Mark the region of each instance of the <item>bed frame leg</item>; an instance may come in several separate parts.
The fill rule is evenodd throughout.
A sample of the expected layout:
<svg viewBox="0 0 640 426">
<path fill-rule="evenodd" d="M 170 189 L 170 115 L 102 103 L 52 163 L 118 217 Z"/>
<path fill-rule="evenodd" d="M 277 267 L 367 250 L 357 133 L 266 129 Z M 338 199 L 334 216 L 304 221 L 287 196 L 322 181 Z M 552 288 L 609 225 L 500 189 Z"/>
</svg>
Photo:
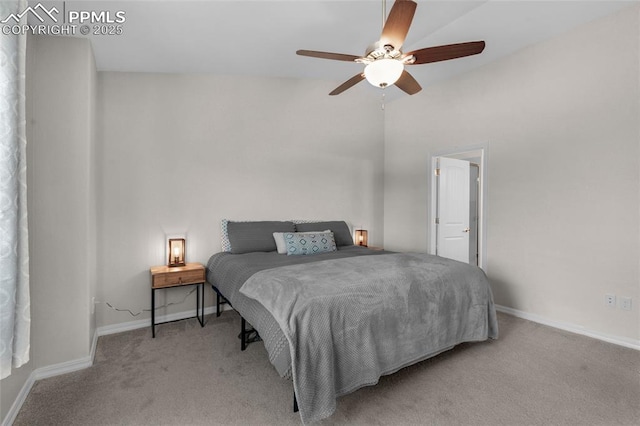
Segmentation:
<svg viewBox="0 0 640 426">
<path fill-rule="evenodd" d="M 258 332 L 253 328 L 247 330 L 247 324 L 245 319 L 241 316 L 241 332 L 238 336 L 241 340 L 241 350 L 243 351 L 247 348 L 248 344 L 260 341 L 262 340 Z"/>
<path fill-rule="evenodd" d="M 220 292 L 215 286 L 214 284 L 211 284 L 212 289 L 215 291 L 216 295 L 216 317 L 220 316 L 222 312 L 222 305 L 227 304 L 231 307 L 231 304 Z"/>
<path fill-rule="evenodd" d="M 293 399 L 293 411 L 294 413 L 299 411 L 299 409 L 295 392 L 294 390 Z"/>
<path fill-rule="evenodd" d="M 241 351 L 245 350 L 247 346 L 246 335 L 246 321 L 242 316 L 241 321 L 241 336 L 240 334 L 241 340 Z"/>
</svg>

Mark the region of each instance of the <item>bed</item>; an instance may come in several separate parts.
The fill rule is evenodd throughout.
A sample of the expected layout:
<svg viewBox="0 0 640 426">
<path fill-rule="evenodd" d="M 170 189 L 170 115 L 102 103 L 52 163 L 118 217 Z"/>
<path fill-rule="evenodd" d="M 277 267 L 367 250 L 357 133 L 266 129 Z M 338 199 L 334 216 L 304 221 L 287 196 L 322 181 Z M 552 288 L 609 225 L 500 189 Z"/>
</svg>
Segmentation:
<svg viewBox="0 0 640 426">
<path fill-rule="evenodd" d="M 223 252 L 214 254 L 207 263 L 207 279 L 217 293 L 229 302 L 242 318 L 254 328 L 264 342 L 270 361 L 281 376 L 293 380 L 294 395 L 303 423 L 311 423 L 330 416 L 335 411 L 337 398 L 378 381 L 380 377 L 450 349 L 462 342 L 481 341 L 498 336 L 497 320 L 489 284 L 483 271 L 476 267 L 440 257 L 415 253 L 395 253 L 353 245 L 350 230 L 344 221 L 297 223 L 290 221 L 241 222 L 223 221 Z"/>
</svg>

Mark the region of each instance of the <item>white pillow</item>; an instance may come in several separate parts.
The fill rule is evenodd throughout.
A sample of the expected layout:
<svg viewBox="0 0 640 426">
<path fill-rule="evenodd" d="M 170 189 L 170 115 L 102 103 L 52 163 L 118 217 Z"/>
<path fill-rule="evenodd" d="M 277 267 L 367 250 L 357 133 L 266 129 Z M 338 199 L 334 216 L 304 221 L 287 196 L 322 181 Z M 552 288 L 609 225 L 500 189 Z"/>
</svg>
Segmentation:
<svg viewBox="0 0 640 426">
<path fill-rule="evenodd" d="M 273 235 L 277 248 L 277 252 L 280 254 L 287 254 L 287 248 L 285 242 L 284 236 L 285 232 L 274 232 Z M 311 232 L 300 232 L 297 234 L 314 234 L 318 233 L 318 231 L 315 231 Z M 324 230 L 326 231 L 321 231 L 324 232 L 332 232 L 329 230 Z"/>
</svg>

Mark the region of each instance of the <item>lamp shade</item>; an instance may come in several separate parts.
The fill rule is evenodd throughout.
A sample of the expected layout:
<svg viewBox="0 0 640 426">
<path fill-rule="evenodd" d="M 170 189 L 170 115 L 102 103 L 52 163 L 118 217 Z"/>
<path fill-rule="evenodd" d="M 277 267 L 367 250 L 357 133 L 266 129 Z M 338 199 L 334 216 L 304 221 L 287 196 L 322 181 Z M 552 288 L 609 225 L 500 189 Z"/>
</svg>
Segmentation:
<svg viewBox="0 0 640 426">
<path fill-rule="evenodd" d="M 374 86 L 384 88 L 394 84 L 400 77 L 404 69 L 403 63 L 399 60 L 387 58 L 382 58 L 374 61 L 367 65 L 364 70 L 364 75 L 368 82 Z"/>
<path fill-rule="evenodd" d="M 362 246 L 367 247 L 368 243 L 368 234 L 367 230 L 360 229 L 355 231 L 355 244 L 359 246 Z"/>
<path fill-rule="evenodd" d="M 185 266 L 186 242 L 184 238 L 171 238 L 168 243 L 169 247 L 168 252 L 168 266 L 170 267 Z"/>
</svg>

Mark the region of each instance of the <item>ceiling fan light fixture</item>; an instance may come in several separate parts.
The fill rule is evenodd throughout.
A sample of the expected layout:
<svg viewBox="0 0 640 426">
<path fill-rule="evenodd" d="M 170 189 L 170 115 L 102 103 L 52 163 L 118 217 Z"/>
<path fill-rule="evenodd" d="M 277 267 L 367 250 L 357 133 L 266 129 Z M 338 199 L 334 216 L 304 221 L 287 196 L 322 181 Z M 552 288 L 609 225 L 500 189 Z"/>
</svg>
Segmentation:
<svg viewBox="0 0 640 426">
<path fill-rule="evenodd" d="M 364 72 L 365 77 L 369 83 L 376 87 L 384 88 L 393 85 L 401 76 L 404 70 L 404 64 L 399 60 L 387 58 L 380 58 L 370 63 L 365 67 Z"/>
</svg>

